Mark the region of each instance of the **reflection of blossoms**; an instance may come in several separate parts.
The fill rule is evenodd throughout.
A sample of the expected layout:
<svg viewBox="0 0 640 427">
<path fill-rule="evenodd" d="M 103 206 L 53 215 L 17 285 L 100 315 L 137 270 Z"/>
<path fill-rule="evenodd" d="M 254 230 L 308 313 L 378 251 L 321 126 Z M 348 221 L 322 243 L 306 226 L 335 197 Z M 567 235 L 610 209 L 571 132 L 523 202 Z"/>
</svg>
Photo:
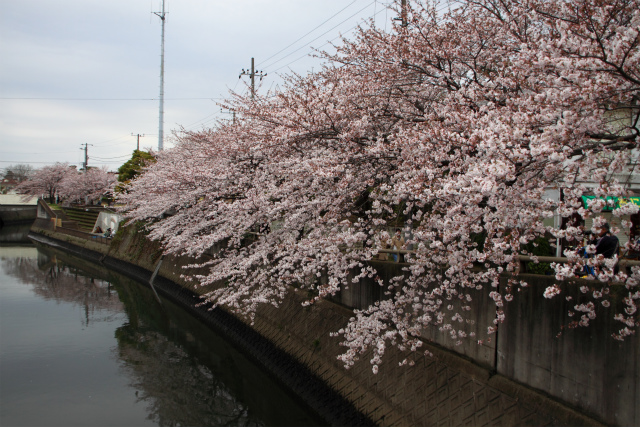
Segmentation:
<svg viewBox="0 0 640 427">
<path fill-rule="evenodd" d="M 122 312 L 123 306 L 115 290 L 108 281 L 93 278 L 79 273 L 75 268 L 70 266 L 59 256 L 53 255 L 45 249 L 39 248 L 39 258 L 17 258 L 1 259 L 4 264 L 3 268 L 7 273 L 19 278 L 24 283 L 32 286 L 34 292 L 44 298 L 67 302 L 84 307 L 85 317 L 84 321 L 88 323 L 108 319 Z"/>
<path fill-rule="evenodd" d="M 137 390 L 138 401 L 147 402 L 148 417 L 160 425 L 238 425 L 255 426 L 260 425 L 259 421 L 252 418 L 248 407 L 238 400 L 231 391 L 208 367 L 198 364 L 194 357 L 164 335 L 152 330 L 148 326 L 130 330 L 127 326 L 118 332 L 119 342 L 118 357 L 122 364 L 122 368 L 128 372 L 133 382 L 131 385 Z M 174 397 L 179 395 L 196 397 L 188 404 Z M 165 391 L 172 390 L 171 394 Z"/>
</svg>

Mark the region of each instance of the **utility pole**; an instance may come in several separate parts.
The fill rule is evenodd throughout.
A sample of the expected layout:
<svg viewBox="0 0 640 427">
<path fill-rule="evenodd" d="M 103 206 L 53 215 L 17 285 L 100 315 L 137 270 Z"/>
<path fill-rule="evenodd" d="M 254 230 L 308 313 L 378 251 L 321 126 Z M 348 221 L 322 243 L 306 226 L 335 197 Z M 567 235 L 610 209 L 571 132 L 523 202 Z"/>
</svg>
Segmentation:
<svg viewBox="0 0 640 427">
<path fill-rule="evenodd" d="M 139 143 L 140 137 L 144 137 L 146 135 L 142 134 L 135 134 L 131 133 L 131 136 L 137 136 L 137 149 L 135 150 L 139 151 L 140 147 L 139 148 Z"/>
<path fill-rule="evenodd" d="M 232 123 L 235 124 L 236 124 L 236 112 L 234 110 L 224 111 L 221 107 L 221 112 L 225 114 L 232 114 Z"/>
<path fill-rule="evenodd" d="M 254 99 L 255 97 L 255 76 L 257 75 L 262 81 L 262 78 L 267 76 L 267 72 L 263 74 L 263 72 L 259 70 L 255 70 L 254 63 L 254 59 L 252 56 L 251 61 L 251 67 L 250 71 L 248 70 L 242 69 L 242 71 L 239 76 L 240 79 L 243 75 L 249 75 L 251 79 L 251 98 Z"/>
<path fill-rule="evenodd" d="M 401 17 L 399 18 L 395 18 L 392 20 L 401 21 L 401 26 L 405 28 L 408 26 L 407 13 L 407 0 L 401 0 Z"/>
<path fill-rule="evenodd" d="M 402 9 L 401 14 L 402 25 L 403 27 L 407 27 L 408 23 L 407 22 L 407 0 L 402 0 L 401 5 Z"/>
<path fill-rule="evenodd" d="M 84 148 L 79 148 L 82 150 L 84 150 L 84 158 L 85 156 L 84 165 L 84 173 L 86 173 L 88 169 L 88 145 L 94 145 L 92 144 L 85 143 L 84 146 Z"/>
<path fill-rule="evenodd" d="M 165 0 L 163 0 L 162 5 L 162 12 L 152 12 L 156 15 L 161 19 L 161 55 L 160 78 L 160 89 L 159 112 L 159 125 L 158 148 L 158 152 L 163 150 L 163 121 L 164 112 L 163 108 L 164 102 L 164 51 L 165 29 L 165 19 L 166 15 L 165 10 Z"/>
</svg>

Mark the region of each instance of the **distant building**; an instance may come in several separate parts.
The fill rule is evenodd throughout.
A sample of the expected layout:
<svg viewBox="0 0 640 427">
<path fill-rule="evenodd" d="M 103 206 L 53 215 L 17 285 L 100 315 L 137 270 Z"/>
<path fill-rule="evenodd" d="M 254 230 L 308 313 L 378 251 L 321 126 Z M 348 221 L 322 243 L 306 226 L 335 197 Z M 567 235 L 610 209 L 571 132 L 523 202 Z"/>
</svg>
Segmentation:
<svg viewBox="0 0 640 427">
<path fill-rule="evenodd" d="M 15 188 L 19 183 L 12 172 L 10 170 L 0 182 L 0 194 L 11 194 Z"/>
</svg>

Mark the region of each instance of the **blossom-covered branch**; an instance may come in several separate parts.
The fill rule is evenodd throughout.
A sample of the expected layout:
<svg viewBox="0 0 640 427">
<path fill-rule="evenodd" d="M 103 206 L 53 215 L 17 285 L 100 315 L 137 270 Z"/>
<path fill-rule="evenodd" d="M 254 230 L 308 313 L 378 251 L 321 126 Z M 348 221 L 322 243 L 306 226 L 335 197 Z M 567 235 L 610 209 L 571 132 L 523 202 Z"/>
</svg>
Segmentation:
<svg viewBox="0 0 640 427">
<path fill-rule="evenodd" d="M 406 24 L 387 33 L 378 28 L 361 28 L 353 40 L 344 40 L 321 71 L 308 76 L 289 76 L 282 90 L 262 99 L 234 95 L 223 106 L 234 111 L 238 120 L 202 132 L 179 132 L 174 149 L 163 151 L 121 198 L 130 221 L 146 221 L 152 239 L 160 240 L 168 253 L 200 255 L 215 247 L 208 274 L 194 277 L 200 286 L 225 283 L 206 295 L 206 300 L 251 316 L 260 303 L 280 304 L 292 285 L 310 288 L 320 299 L 364 276 L 376 278 L 390 297 L 357 314 L 341 333 L 347 350 L 341 357 L 347 367 L 372 348 L 374 371 L 389 344 L 418 351 L 422 328 L 434 325 L 457 339 L 466 336 L 454 325 L 465 316 L 465 307 L 486 286 L 496 307 L 496 324 L 504 318 L 503 305 L 526 283 L 516 273 L 519 254 L 528 254 L 524 245 L 546 237 L 581 241 L 585 231 L 579 227 L 555 228 L 543 222 L 557 213 L 566 218 L 576 215 L 602 225 L 600 201 L 585 209 L 578 200 L 587 190 L 596 196 L 627 197 L 628 189 L 613 176 L 630 172 L 628 165 L 637 159 L 640 105 L 640 3 L 636 0 L 502 1 L 472 0 L 442 15 L 432 3 L 412 2 Z M 370 263 L 380 248 L 380 232 L 400 224 L 412 249 L 406 276 L 384 283 Z M 616 280 L 628 288 L 627 311 L 615 315 L 624 325 L 619 336 L 632 333 L 637 325 L 638 269 L 628 275 L 614 272 L 614 263 L 592 256 L 589 266 L 597 270 L 600 295 Z M 566 251 L 570 264 L 556 266 L 556 277 L 561 281 L 587 262 L 575 252 Z M 588 320 L 596 314 L 589 304 L 575 308 Z M 613 211 L 617 215 L 636 213 L 638 208 L 631 204 Z M 556 201 L 544 197 L 550 188 L 563 194 Z M 554 287 L 540 296 L 540 302 L 561 292 Z"/>
<path fill-rule="evenodd" d="M 99 199 L 104 196 L 112 196 L 117 179 L 115 174 L 108 173 L 108 169 L 104 168 L 91 168 L 84 172 L 77 172 L 69 173 L 61 183 L 59 190 L 60 196 L 71 201 L 80 201 L 84 202 L 85 199 L 92 200 Z"/>
</svg>

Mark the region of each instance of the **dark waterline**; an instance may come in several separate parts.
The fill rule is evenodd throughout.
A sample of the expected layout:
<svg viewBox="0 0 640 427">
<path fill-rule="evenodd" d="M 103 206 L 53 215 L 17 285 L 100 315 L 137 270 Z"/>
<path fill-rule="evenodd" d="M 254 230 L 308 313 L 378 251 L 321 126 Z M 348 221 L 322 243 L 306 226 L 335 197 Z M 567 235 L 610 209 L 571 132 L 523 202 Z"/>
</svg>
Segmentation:
<svg viewBox="0 0 640 427">
<path fill-rule="evenodd" d="M 120 425 L 124 426 L 153 425 L 228 425 L 232 426 L 321 425 L 325 423 L 222 338 L 166 299 L 159 304 L 150 290 L 117 274 L 54 250 L 25 246 L 10 246 L 0 245 L 0 426 L 35 425 Z"/>
</svg>

